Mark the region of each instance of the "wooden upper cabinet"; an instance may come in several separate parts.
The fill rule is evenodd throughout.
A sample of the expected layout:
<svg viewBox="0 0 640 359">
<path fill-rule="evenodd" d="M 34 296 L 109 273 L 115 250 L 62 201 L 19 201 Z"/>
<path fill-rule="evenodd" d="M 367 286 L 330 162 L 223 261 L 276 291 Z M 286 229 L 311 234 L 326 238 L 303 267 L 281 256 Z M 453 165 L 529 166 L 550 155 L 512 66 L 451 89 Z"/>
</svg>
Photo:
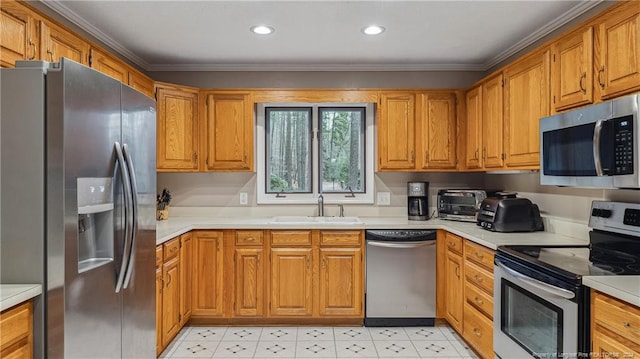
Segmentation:
<svg viewBox="0 0 640 359">
<path fill-rule="evenodd" d="M 364 291 L 362 269 L 362 250 L 359 248 L 320 248 L 320 255 L 319 304 L 320 315 L 335 316 L 358 316 L 362 315 L 363 307 L 363 295 Z"/>
<path fill-rule="evenodd" d="M 14 67 L 17 60 L 33 60 L 38 58 L 39 54 L 39 47 L 40 43 L 38 30 L 41 23 L 33 17 L 31 11 L 27 9 L 22 5 L 14 1 L 1 1 L 0 6 L 0 67 Z"/>
<path fill-rule="evenodd" d="M 243 92 L 229 91 L 225 92 L 204 92 L 206 109 L 205 113 L 203 147 L 205 153 L 202 164 L 205 171 L 253 171 L 254 165 L 254 148 L 253 133 L 254 125 L 253 102 L 251 93 Z"/>
<path fill-rule="evenodd" d="M 504 164 L 504 141 L 503 137 L 504 125 L 504 111 L 503 102 L 504 79 L 501 73 L 485 81 L 482 87 L 482 146 L 481 155 L 484 168 L 501 168 Z"/>
<path fill-rule="evenodd" d="M 539 119 L 549 115 L 549 50 L 537 53 L 505 68 L 505 110 L 504 115 L 505 127 L 504 141 L 506 158 L 504 163 L 508 167 L 516 167 L 539 168 Z"/>
<path fill-rule="evenodd" d="M 158 85 L 157 90 L 157 171 L 162 172 L 193 172 L 198 170 L 198 103 L 198 91 L 192 88 Z"/>
<path fill-rule="evenodd" d="M 422 104 L 424 108 L 422 112 L 420 147 L 423 147 L 419 154 L 422 169 L 455 169 L 457 164 L 456 147 L 456 134 L 457 130 L 456 121 L 456 95 L 453 93 L 431 93 L 424 95 Z"/>
<path fill-rule="evenodd" d="M 466 140 L 465 163 L 465 167 L 468 169 L 473 169 L 482 168 L 483 165 L 481 153 L 482 139 L 482 86 L 479 85 L 466 92 L 466 121 L 465 136 Z"/>
<path fill-rule="evenodd" d="M 128 79 L 128 66 L 123 62 L 107 53 L 95 48 L 91 48 L 89 61 L 90 67 L 127 85 Z"/>
<path fill-rule="evenodd" d="M 415 137 L 416 107 L 416 97 L 415 93 L 409 92 L 382 92 L 380 95 L 380 101 L 378 121 L 378 170 L 411 170 L 416 168 Z"/>
<path fill-rule="evenodd" d="M 599 58 L 597 79 L 602 99 L 607 99 L 640 88 L 640 2 L 630 1 L 616 8 L 605 16 L 599 24 Z"/>
<path fill-rule="evenodd" d="M 128 72 L 128 85 L 146 95 L 153 98 L 155 93 L 154 88 L 154 81 L 150 78 L 136 71 L 130 69 Z"/>
<path fill-rule="evenodd" d="M 552 64 L 551 69 L 552 102 L 555 110 L 559 111 L 581 105 L 588 104 L 593 102 L 593 28 L 590 26 L 584 29 L 570 34 L 553 43 L 551 47 Z"/>
<path fill-rule="evenodd" d="M 58 62 L 63 57 L 68 58 L 81 64 L 88 65 L 88 59 L 90 48 L 89 44 L 79 37 L 65 30 L 58 26 L 51 23 L 46 23 L 42 22 L 40 28 L 41 47 L 40 50 L 40 59 L 51 62 Z"/>
<path fill-rule="evenodd" d="M 192 316 L 222 316 L 224 313 L 223 298 L 224 293 L 223 284 L 223 231 L 195 231 L 193 235 L 194 246 L 193 261 L 194 270 L 193 299 Z"/>
</svg>

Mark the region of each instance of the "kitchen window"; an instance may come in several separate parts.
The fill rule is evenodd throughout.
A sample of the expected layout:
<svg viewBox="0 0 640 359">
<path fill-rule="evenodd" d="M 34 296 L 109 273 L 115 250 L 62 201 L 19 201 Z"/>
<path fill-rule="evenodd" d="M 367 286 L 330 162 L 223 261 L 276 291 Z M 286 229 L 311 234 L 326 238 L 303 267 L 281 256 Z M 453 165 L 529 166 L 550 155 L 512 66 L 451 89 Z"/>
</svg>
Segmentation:
<svg viewBox="0 0 640 359">
<path fill-rule="evenodd" d="M 321 191 L 326 203 L 373 203 L 373 124 L 374 104 L 297 104 L 259 104 L 257 108 L 257 145 L 258 203 L 290 203 L 294 204 L 317 203 L 317 197 Z"/>
</svg>

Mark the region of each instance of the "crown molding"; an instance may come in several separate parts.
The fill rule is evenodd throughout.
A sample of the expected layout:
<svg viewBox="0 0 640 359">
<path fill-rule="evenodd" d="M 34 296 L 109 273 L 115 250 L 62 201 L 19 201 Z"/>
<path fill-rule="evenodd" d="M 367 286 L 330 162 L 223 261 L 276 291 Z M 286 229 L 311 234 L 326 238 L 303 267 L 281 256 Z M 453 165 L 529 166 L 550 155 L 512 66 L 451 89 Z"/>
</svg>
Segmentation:
<svg viewBox="0 0 640 359">
<path fill-rule="evenodd" d="M 148 71 L 484 71 L 485 66 L 482 64 L 320 64 L 291 64 L 261 63 L 259 64 L 154 64 L 149 66 Z"/>
</svg>

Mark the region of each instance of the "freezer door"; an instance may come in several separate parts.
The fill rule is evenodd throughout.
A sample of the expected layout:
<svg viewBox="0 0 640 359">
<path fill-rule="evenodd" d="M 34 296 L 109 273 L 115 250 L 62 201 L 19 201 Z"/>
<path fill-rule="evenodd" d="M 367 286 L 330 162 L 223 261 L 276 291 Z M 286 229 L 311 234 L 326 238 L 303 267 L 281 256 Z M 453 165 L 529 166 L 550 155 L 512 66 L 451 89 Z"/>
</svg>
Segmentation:
<svg viewBox="0 0 640 359">
<path fill-rule="evenodd" d="M 118 275 L 123 235 L 122 183 L 119 172 L 115 168 L 114 143 L 121 140 L 120 83 L 89 68 L 66 59 L 61 59 L 61 71 L 50 71 L 47 76 L 47 220 L 47 342 L 49 358 L 121 358 L 121 295 L 115 291 Z"/>
<path fill-rule="evenodd" d="M 123 289 L 123 305 L 122 358 L 154 358 L 156 334 L 155 327 L 155 265 L 156 221 L 155 216 L 156 182 L 156 120 L 155 101 L 126 85 L 122 85 L 122 140 L 125 157 L 129 166 L 132 184 L 136 191 L 134 201 L 136 205 L 134 226 L 133 249 Z"/>
</svg>

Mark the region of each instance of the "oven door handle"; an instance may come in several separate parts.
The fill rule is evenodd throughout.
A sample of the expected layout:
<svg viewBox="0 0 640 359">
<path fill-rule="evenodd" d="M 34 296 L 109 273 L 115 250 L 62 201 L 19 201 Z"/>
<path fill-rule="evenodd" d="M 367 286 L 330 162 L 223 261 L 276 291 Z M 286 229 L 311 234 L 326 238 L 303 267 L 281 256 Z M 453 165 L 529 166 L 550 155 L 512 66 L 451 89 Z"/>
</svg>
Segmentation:
<svg viewBox="0 0 640 359">
<path fill-rule="evenodd" d="M 378 247 L 391 248 L 406 249 L 422 247 L 435 245 L 437 240 L 430 240 L 428 241 L 419 241 L 397 242 L 371 241 L 367 241 L 365 244 Z"/>
<path fill-rule="evenodd" d="M 571 299 L 575 298 L 575 293 L 569 290 L 557 287 L 543 282 L 525 275 L 514 270 L 508 267 L 502 263 L 496 260 L 496 265 L 514 277 L 521 280 L 526 283 L 530 285 L 546 292 L 550 294 L 558 296 L 567 299 Z"/>
</svg>

